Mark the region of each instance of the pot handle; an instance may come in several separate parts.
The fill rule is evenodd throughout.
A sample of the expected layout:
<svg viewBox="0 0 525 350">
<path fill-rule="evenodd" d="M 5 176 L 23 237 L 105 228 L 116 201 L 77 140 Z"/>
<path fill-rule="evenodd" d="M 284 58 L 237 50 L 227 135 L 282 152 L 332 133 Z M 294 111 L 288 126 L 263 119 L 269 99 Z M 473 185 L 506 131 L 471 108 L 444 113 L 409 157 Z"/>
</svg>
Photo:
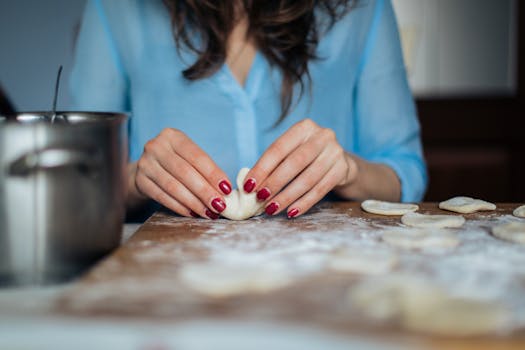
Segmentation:
<svg viewBox="0 0 525 350">
<path fill-rule="evenodd" d="M 90 149 L 60 148 L 48 148 L 28 153 L 15 160 L 9 167 L 9 174 L 13 176 L 27 176 L 38 171 L 43 171 L 60 168 L 71 167 L 76 167 L 82 172 L 91 175 L 95 173 L 101 167 L 102 161 L 100 153 Z"/>
</svg>

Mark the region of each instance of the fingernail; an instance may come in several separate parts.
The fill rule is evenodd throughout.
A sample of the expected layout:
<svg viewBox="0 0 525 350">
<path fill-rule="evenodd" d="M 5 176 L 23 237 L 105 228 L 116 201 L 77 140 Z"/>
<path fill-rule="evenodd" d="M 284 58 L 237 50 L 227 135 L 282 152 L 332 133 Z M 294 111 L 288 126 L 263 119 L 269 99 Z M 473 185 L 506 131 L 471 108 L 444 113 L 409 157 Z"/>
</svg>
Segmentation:
<svg viewBox="0 0 525 350">
<path fill-rule="evenodd" d="M 251 193 L 254 189 L 256 185 L 255 179 L 251 178 L 245 182 L 243 187 L 245 192 L 247 193 Z"/>
<path fill-rule="evenodd" d="M 219 185 L 220 190 L 226 195 L 230 194 L 232 190 L 232 188 L 230 184 L 225 180 L 224 180 L 220 182 Z"/>
<path fill-rule="evenodd" d="M 287 215 L 289 219 L 293 218 L 299 214 L 299 210 L 296 208 L 294 208 L 289 211 L 288 211 Z"/>
<path fill-rule="evenodd" d="M 217 210 L 219 213 L 225 210 L 226 209 L 226 205 L 220 198 L 216 198 L 212 200 L 211 204 L 215 210 Z"/>
<path fill-rule="evenodd" d="M 257 192 L 257 198 L 259 201 L 263 201 L 267 199 L 270 195 L 271 194 L 268 188 L 265 187 L 263 188 Z"/>
<path fill-rule="evenodd" d="M 205 213 L 210 219 L 215 220 L 219 218 L 219 214 L 217 214 L 213 212 L 208 209 L 207 208 Z"/>
<path fill-rule="evenodd" d="M 196 213 L 193 211 L 191 209 L 189 214 L 193 217 L 195 218 L 199 218 L 200 216 Z"/>
<path fill-rule="evenodd" d="M 265 208 L 265 211 L 267 215 L 273 215 L 278 209 L 280 204 L 273 202 Z"/>
</svg>

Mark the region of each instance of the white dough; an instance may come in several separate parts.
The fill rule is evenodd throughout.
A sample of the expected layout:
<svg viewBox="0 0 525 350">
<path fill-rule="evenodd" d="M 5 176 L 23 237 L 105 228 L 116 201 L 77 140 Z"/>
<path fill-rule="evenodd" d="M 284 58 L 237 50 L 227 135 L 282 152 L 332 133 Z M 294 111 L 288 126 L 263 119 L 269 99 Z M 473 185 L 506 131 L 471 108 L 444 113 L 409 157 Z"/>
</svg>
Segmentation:
<svg viewBox="0 0 525 350">
<path fill-rule="evenodd" d="M 406 228 L 402 229 L 400 228 L 387 231 L 383 233 L 382 239 L 390 245 L 402 248 L 409 249 L 441 248 L 454 248 L 459 244 L 459 240 L 455 234 L 446 230 L 442 229 Z"/>
<path fill-rule="evenodd" d="M 492 228 L 492 232 L 495 237 L 505 240 L 521 244 L 525 244 L 525 222 L 510 222 L 510 223 L 499 225 Z"/>
<path fill-rule="evenodd" d="M 522 205 L 514 210 L 513 213 L 514 216 L 522 218 L 525 218 L 525 205 Z"/>
<path fill-rule="evenodd" d="M 465 222 L 464 217 L 455 215 L 436 215 L 413 213 L 407 213 L 401 217 L 401 222 L 408 226 L 423 228 L 454 228 L 461 227 Z"/>
<path fill-rule="evenodd" d="M 366 316 L 377 321 L 398 321 L 403 328 L 414 331 L 446 336 L 470 336 L 503 332 L 511 322 L 511 314 L 502 304 L 491 301 L 454 297 L 448 294 L 446 290 L 427 280 L 406 275 L 395 275 L 393 276 L 367 280 L 350 289 L 348 293 L 348 299 L 350 303 Z"/>
<path fill-rule="evenodd" d="M 225 196 L 226 208 L 221 214 L 224 217 L 233 220 L 244 220 L 254 216 L 261 215 L 264 211 L 264 202 L 257 202 L 256 193 L 254 192 L 248 194 L 242 190 L 245 178 L 250 169 L 248 168 L 242 168 L 237 175 L 236 183 L 238 188 L 232 191 L 229 195 Z"/>
<path fill-rule="evenodd" d="M 419 206 L 415 204 L 397 203 L 388 202 L 384 201 L 372 200 L 366 200 L 361 203 L 362 209 L 367 212 L 375 214 L 384 215 L 403 215 L 410 212 L 414 212 L 418 210 Z"/>
<path fill-rule="evenodd" d="M 364 250 L 350 249 L 346 248 L 335 251 L 328 259 L 327 266 L 332 270 L 339 272 L 373 275 L 385 274 L 391 271 L 398 263 L 398 257 L 392 253 L 384 251 L 370 250 Z"/>
<path fill-rule="evenodd" d="M 450 199 L 443 202 L 439 203 L 439 208 L 445 210 L 466 214 L 473 213 L 479 211 L 495 210 L 497 206 L 492 203 L 484 201 L 479 199 L 475 199 L 468 197 L 459 196 Z"/>
<path fill-rule="evenodd" d="M 254 293 L 263 293 L 278 289 L 288 285 L 292 280 L 286 270 L 272 266 L 237 265 L 229 264 L 203 263 L 194 263 L 183 267 L 179 273 L 179 278 L 184 285 L 200 294 L 215 298 L 222 298 L 236 295 Z"/>
</svg>

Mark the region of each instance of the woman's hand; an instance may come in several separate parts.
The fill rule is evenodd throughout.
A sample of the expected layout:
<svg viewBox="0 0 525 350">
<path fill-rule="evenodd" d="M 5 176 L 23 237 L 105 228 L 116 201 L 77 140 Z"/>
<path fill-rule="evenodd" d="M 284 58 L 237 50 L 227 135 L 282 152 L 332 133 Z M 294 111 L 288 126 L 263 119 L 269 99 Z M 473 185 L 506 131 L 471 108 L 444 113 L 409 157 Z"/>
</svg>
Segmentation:
<svg viewBox="0 0 525 350">
<path fill-rule="evenodd" d="M 181 131 L 174 129 L 164 129 L 160 134 L 145 145 L 143 154 L 137 162 L 130 165 L 127 203 L 129 207 L 149 197 L 182 216 L 207 217 L 215 220 L 226 207 L 222 194 L 230 194 L 232 188 L 226 174 L 214 163 L 210 157 Z"/>
<path fill-rule="evenodd" d="M 338 143 L 334 131 L 330 129 L 322 128 L 310 119 L 306 119 L 293 126 L 274 142 L 266 151 L 247 175 L 244 185 L 244 190 L 249 193 L 257 190 L 257 200 L 270 202 L 266 207 L 267 215 L 275 215 L 287 208 L 287 216 L 291 218 L 305 213 L 335 187 L 346 187 L 353 183 L 358 175 L 358 168 L 355 159 L 349 156 Z"/>
</svg>

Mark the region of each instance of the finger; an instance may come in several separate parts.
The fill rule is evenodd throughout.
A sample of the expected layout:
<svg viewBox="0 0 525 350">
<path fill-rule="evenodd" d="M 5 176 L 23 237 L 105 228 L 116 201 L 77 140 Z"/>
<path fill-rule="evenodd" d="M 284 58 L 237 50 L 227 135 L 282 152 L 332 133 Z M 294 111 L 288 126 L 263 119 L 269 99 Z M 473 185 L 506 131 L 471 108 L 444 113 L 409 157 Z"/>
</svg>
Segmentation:
<svg viewBox="0 0 525 350">
<path fill-rule="evenodd" d="M 273 143 L 268 148 L 247 175 L 243 188 L 245 192 L 250 193 L 254 191 L 252 190 L 258 189 L 257 184 L 262 184 L 284 159 L 300 145 L 311 137 L 315 130 L 319 129 L 319 127 L 316 123 L 309 119 L 305 119 L 297 123 L 289 129 Z"/>
<path fill-rule="evenodd" d="M 333 167 L 337 160 L 338 155 L 338 151 L 333 151 L 334 147 L 329 147 L 322 152 L 312 164 L 308 167 L 295 179 L 270 201 L 272 202 L 267 206 L 265 211 L 269 215 L 276 215 L 317 185 L 328 173 Z"/>
<path fill-rule="evenodd" d="M 206 205 L 187 188 L 164 169 L 157 161 L 157 160 L 145 155 L 139 162 L 139 174 L 146 176 L 151 181 L 162 191 L 170 197 L 176 200 L 194 213 L 202 217 L 210 217 Z"/>
<path fill-rule="evenodd" d="M 154 148 L 155 156 L 159 165 L 173 178 L 176 179 L 182 184 L 213 212 L 219 213 L 225 210 L 226 205 L 221 193 L 216 189 L 210 185 L 208 181 L 189 163 L 178 154 L 174 152 L 169 145 L 162 144 Z"/>
<path fill-rule="evenodd" d="M 227 195 L 231 193 L 232 189 L 231 183 L 227 176 L 207 154 L 196 144 L 181 131 L 174 129 L 167 129 L 163 132 L 167 133 L 167 136 L 170 141 L 170 145 L 173 152 L 179 154 L 183 159 L 194 167 L 197 171 L 214 189 L 219 190 L 222 194 Z"/>
<path fill-rule="evenodd" d="M 316 165 L 312 169 L 322 172 L 329 169 L 335 161 L 335 157 L 341 152 L 335 152 L 340 146 L 335 142 L 335 133 L 329 129 L 322 129 L 317 135 L 298 147 L 285 159 L 280 164 L 261 186 L 257 194 L 257 200 L 262 201 L 270 199 L 272 195 L 279 193 L 283 188 L 315 161 Z M 317 181 L 320 175 L 310 171 L 312 178 L 307 182 Z"/>
<path fill-rule="evenodd" d="M 321 181 L 303 196 L 289 206 L 287 213 L 288 218 L 295 218 L 305 213 L 318 202 L 328 193 L 334 188 L 344 175 L 345 171 L 345 167 L 339 161 L 330 170 L 321 180 Z"/>
<path fill-rule="evenodd" d="M 187 208 L 174 198 L 169 195 L 165 192 L 154 182 L 142 173 L 138 173 L 136 181 L 137 181 L 137 187 L 146 195 L 157 202 L 180 215 L 186 217 L 191 217 L 193 216 L 190 209 Z"/>
</svg>

